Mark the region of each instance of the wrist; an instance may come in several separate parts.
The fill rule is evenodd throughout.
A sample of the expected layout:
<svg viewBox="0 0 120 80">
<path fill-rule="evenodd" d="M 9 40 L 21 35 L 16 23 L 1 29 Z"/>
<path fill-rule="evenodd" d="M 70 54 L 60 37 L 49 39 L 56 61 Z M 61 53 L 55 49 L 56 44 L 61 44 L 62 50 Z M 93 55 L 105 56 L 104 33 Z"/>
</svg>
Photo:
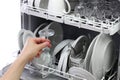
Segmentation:
<svg viewBox="0 0 120 80">
<path fill-rule="evenodd" d="M 21 61 L 26 64 L 27 63 L 29 62 L 29 58 L 27 57 L 26 53 L 22 51 L 19 55 L 17 59 Z"/>
</svg>

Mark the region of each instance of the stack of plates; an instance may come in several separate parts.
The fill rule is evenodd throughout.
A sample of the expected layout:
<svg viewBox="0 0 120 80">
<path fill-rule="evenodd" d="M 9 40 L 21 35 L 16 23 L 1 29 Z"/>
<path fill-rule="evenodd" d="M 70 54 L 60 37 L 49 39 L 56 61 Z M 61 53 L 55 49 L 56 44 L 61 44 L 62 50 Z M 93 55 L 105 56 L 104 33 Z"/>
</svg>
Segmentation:
<svg viewBox="0 0 120 80">
<path fill-rule="evenodd" d="M 54 63 L 57 63 L 58 60 L 59 62 L 59 58 L 57 58 L 57 55 L 60 56 L 60 50 L 61 52 L 63 48 L 71 42 L 72 42 L 74 41 L 70 39 L 66 39 L 66 40 L 61 41 L 55 48 L 53 52 L 52 58 L 53 58 Z"/>
<path fill-rule="evenodd" d="M 89 47 L 87 51 L 87 53 L 84 60 L 83 65 L 83 71 L 80 67 L 71 67 L 69 71 L 70 71 L 70 73 L 75 75 L 75 74 L 79 76 L 80 77 L 87 78 L 89 80 L 93 80 L 95 79 L 100 80 L 104 77 L 106 73 L 110 71 L 113 67 L 116 60 L 116 56 L 114 52 L 115 49 L 113 41 L 111 37 L 109 36 L 111 35 L 103 34 L 102 33 L 100 34 L 94 38 Z M 89 75 L 93 77 L 94 75 L 94 78 L 88 78 L 90 76 L 88 76 L 89 74 L 87 75 L 88 77 L 86 77 L 86 74 L 88 73 L 84 72 L 84 70 L 87 71 L 88 71 L 92 74 Z"/>
<path fill-rule="evenodd" d="M 68 45 L 70 45 L 74 42 L 71 40 L 71 42 L 65 46 L 61 53 L 60 58 L 59 60 L 57 69 L 61 71 L 66 72 L 68 71 L 68 64 L 69 56 L 71 52 L 71 48 L 72 50 L 71 46 Z"/>
</svg>

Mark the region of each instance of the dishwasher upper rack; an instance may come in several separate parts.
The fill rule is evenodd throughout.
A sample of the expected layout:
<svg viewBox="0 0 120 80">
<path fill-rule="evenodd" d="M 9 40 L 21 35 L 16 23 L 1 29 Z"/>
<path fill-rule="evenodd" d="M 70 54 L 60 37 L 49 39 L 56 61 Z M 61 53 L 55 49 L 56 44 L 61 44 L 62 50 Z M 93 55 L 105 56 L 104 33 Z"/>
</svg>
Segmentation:
<svg viewBox="0 0 120 80">
<path fill-rule="evenodd" d="M 72 12 L 72 14 L 56 15 L 49 14 L 50 11 L 49 11 L 46 9 L 39 8 L 28 5 L 27 2 L 23 2 L 25 3 L 21 3 L 21 11 L 22 13 L 26 13 L 26 14 L 35 16 L 46 19 L 46 20 L 50 20 L 55 21 L 60 23 L 64 23 L 70 25 L 80 28 L 82 28 L 98 32 L 100 32 L 108 34 L 113 35 L 120 30 L 120 17 L 119 17 L 115 20 L 111 22 L 110 21 L 108 22 L 103 21 L 99 20 L 89 20 L 88 18 L 76 17 Z"/>
</svg>

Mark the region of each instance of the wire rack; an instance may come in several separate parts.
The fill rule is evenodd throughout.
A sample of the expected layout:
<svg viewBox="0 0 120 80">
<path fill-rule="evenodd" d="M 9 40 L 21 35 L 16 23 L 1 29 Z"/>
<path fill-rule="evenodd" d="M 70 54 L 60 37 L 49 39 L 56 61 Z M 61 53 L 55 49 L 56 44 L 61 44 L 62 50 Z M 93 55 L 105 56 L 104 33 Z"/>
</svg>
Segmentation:
<svg viewBox="0 0 120 80">
<path fill-rule="evenodd" d="M 32 15 L 43 18 L 48 20 L 57 21 L 55 22 L 63 23 L 77 27 L 87 29 L 94 31 L 101 32 L 108 34 L 113 35 L 120 30 L 120 17 L 119 12 L 120 14 L 120 9 L 116 9 L 116 7 L 114 8 L 115 7 L 110 7 L 111 5 L 115 5 L 115 4 L 119 6 L 120 4 L 119 5 L 115 2 L 112 2 L 110 3 L 109 4 L 109 6 L 105 5 L 106 4 L 108 4 L 108 3 L 108 2 L 103 2 L 106 3 L 104 4 L 99 2 L 100 6 L 100 12 L 99 9 L 99 5 L 98 8 L 96 7 L 95 6 L 95 2 L 91 3 L 87 3 L 84 5 L 88 5 L 93 6 L 92 4 L 94 3 L 94 7 L 91 9 L 91 6 L 89 9 L 89 6 L 86 7 L 82 10 L 78 8 L 76 9 L 75 7 L 75 11 L 73 13 L 61 15 L 49 14 L 49 12 L 51 12 L 46 9 L 44 9 L 28 5 L 27 2 L 28 1 L 23 1 L 25 2 L 21 3 L 21 12 L 24 13 L 29 14 L 27 15 Z M 111 10 L 113 11 L 111 12 L 116 12 L 115 14 L 111 13 L 110 15 Z M 80 4 L 76 7 L 80 6 L 79 7 L 81 6 Z M 105 8 L 105 10 L 101 10 L 104 8 Z M 106 7 L 109 7 L 111 8 L 110 9 L 108 8 Z M 89 10 L 92 9 L 90 10 L 92 11 L 87 11 Z M 101 7 L 104 6 L 105 6 L 105 7 Z M 99 14 L 101 13 L 102 15 Z M 95 8 L 95 10 L 93 9 Z M 99 4 L 96 4 L 97 5 Z"/>
<path fill-rule="evenodd" d="M 28 64 L 28 66 L 27 64 L 25 68 L 31 71 L 36 72 L 40 74 L 42 74 L 42 78 L 46 78 L 47 76 L 51 74 L 62 77 L 69 80 L 87 80 L 87 79 L 77 76 L 69 74 L 70 73 L 63 72 L 53 68 L 49 67 L 39 64 L 39 67 L 42 69 L 37 69 L 34 67 Z"/>
<path fill-rule="evenodd" d="M 99 12 L 96 12 L 100 10 L 92 10 L 97 7 L 93 7 L 93 9 L 90 11 L 91 13 L 90 14 L 87 14 L 87 12 L 86 11 L 91 9 L 86 9 L 89 8 L 89 6 L 87 6 L 88 7 L 83 9 L 83 11 L 80 11 L 78 9 L 73 12 L 73 13 L 70 13 L 70 14 L 58 15 L 56 14 L 56 15 L 49 14 L 50 11 L 47 10 L 47 9 L 42 9 L 42 8 L 34 7 L 34 6 L 31 6 L 27 4 L 27 1 L 22 1 L 22 3 L 21 3 L 21 11 L 22 13 L 25 13 L 29 15 L 37 16 L 37 17 L 43 18 L 47 20 L 52 20 L 52 21 L 55 21 L 60 23 L 63 23 L 74 26 L 74 27 L 78 27 L 78 28 L 84 28 L 84 29 L 88 29 L 93 31 L 96 31 L 96 32 L 102 32 L 102 33 L 110 34 L 110 35 L 113 35 L 120 30 L 120 16 L 117 13 L 119 13 L 119 11 L 120 9 L 119 10 L 117 10 L 118 12 L 117 12 L 116 15 L 113 15 L 113 13 L 109 14 L 109 16 L 105 14 L 108 14 L 109 11 L 107 12 L 107 11 L 104 11 L 103 15 L 104 14 L 103 17 L 99 17 L 97 14 L 98 14 Z M 26 68 L 33 71 L 35 71 L 43 75 L 43 78 L 47 77 L 49 74 L 54 74 L 54 75 L 57 75 L 61 77 L 62 77 L 70 80 L 86 80 L 87 79 L 81 78 L 81 77 L 75 76 L 68 73 L 63 72 L 56 69 L 56 68 L 51 68 L 51 67 L 48 67 L 43 65 L 39 65 L 42 68 L 39 70 L 35 68 L 33 66 L 27 65 Z M 89 4 L 89 5 L 92 5 L 93 6 L 93 3 L 98 3 L 98 2 L 92 2 L 92 3 L 89 2 L 83 5 Z M 103 2 L 99 2 L 99 4 L 104 5 L 104 4 L 100 4 L 103 3 Z M 105 4 L 108 4 L 108 2 L 104 2 Z M 115 5 L 110 3 L 110 2 L 109 5 Z M 94 6 L 99 5 L 97 4 L 96 5 L 94 4 Z M 115 12 L 113 8 L 113 12 Z M 79 4 L 80 6 L 81 4 Z M 112 14 L 112 16 L 110 16 Z M 102 1 L 102 0 L 99 1 Z M 104 6 L 103 6 L 104 9 Z M 115 17 L 112 17 L 115 16 Z M 83 2 L 83 3 L 85 3 Z M 76 12 L 76 11 L 78 11 Z M 85 14 L 83 15 L 83 14 Z M 116 15 L 118 15 L 116 16 Z M 109 18 L 111 18 L 109 19 Z M 81 0 L 82 1 L 82 0 Z M 97 1 L 97 0 L 96 1 Z M 102 7 L 102 6 L 101 7 Z M 105 8 L 106 8 L 106 7 Z M 120 7 L 119 7 L 120 8 Z M 76 8 L 75 9 L 76 9 Z M 101 8 L 100 8 L 101 9 Z M 85 9 L 85 10 L 84 10 Z M 86 13 L 86 14 L 85 13 Z M 94 13 L 94 14 L 93 14 Z M 101 16 L 102 16 L 102 15 Z"/>
</svg>

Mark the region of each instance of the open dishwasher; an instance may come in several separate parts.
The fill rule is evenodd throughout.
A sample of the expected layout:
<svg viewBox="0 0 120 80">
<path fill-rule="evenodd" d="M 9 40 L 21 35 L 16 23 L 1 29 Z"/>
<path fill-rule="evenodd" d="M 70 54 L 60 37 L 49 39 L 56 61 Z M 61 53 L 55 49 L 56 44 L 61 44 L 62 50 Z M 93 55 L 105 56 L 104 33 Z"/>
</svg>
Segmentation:
<svg viewBox="0 0 120 80">
<path fill-rule="evenodd" d="M 22 80 L 119 80 L 120 78 L 119 59 L 120 39 L 120 1 L 118 0 L 113 0 L 115 1 L 109 0 L 57 0 L 21 0 L 21 33 L 19 34 L 24 34 L 22 33 L 27 34 L 22 36 L 23 40 L 23 44 L 19 43 L 21 50 L 28 36 L 29 37 L 44 37 L 50 39 L 52 46 L 50 49 L 46 48 L 45 51 L 45 55 L 42 55 L 42 57 L 35 59 L 31 62 L 27 64 L 23 73 L 21 77 Z M 41 58 L 44 57 L 45 59 Z M 64 10 L 63 12 L 61 11 Z"/>
</svg>

